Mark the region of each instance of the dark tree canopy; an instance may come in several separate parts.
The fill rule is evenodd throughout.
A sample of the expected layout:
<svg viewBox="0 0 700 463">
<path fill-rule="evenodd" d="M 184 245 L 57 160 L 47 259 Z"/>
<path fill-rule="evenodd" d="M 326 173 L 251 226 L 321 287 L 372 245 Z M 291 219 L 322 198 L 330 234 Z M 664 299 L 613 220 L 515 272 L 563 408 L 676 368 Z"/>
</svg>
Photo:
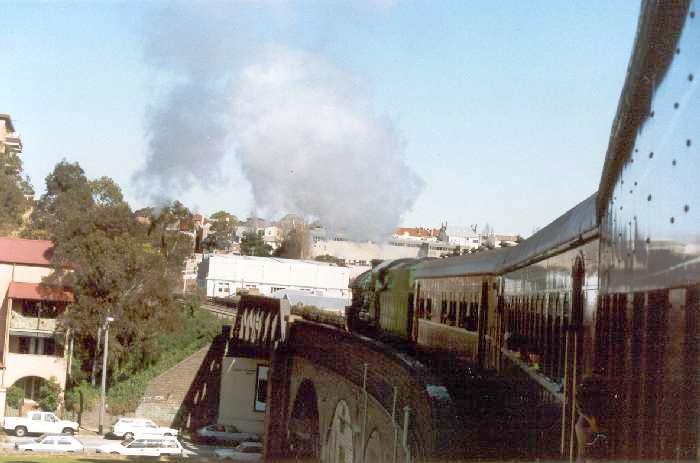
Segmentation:
<svg viewBox="0 0 700 463">
<path fill-rule="evenodd" d="M 238 219 L 233 215 L 224 211 L 218 211 L 210 216 L 211 225 L 208 236 L 202 241 L 202 247 L 208 251 L 219 250 L 226 251 L 236 242 L 236 227 L 238 224 Z"/>
<path fill-rule="evenodd" d="M 299 259 L 306 258 L 308 254 L 309 242 L 308 233 L 304 227 L 300 226 L 295 226 L 288 231 L 279 248 L 275 250 L 274 255 L 279 257 L 295 259 Z"/>
<path fill-rule="evenodd" d="M 242 255 L 255 256 L 260 256 L 265 257 L 270 256 L 270 252 L 272 251 L 272 247 L 264 242 L 263 238 L 255 232 L 251 231 L 243 234 L 240 245 Z"/>
<path fill-rule="evenodd" d="M 98 330 L 108 314 L 116 319 L 110 326 L 110 374 L 115 379 L 124 378 L 154 362 L 159 354 L 156 341 L 162 332 L 175 329 L 176 317 L 172 316 L 174 304 L 174 292 L 178 286 L 184 259 L 192 250 L 191 238 L 180 233 L 174 223 L 189 215 L 189 211 L 179 202 L 168 204 L 153 218 L 150 228 L 138 224 L 118 185 L 111 178 L 88 179 L 79 165 L 61 161 L 46 178 L 46 192 L 40 199 L 32 215 L 32 233 L 44 235 L 56 243 L 52 261 L 55 271 L 44 283 L 71 287 L 76 299 L 60 322 L 74 334 L 77 360 L 84 374 L 94 369 L 98 345 Z"/>
<path fill-rule="evenodd" d="M 33 191 L 28 178 L 23 176 L 22 160 L 16 153 L 7 149 L 5 153 L 0 153 L 0 235 L 4 235 L 19 229 L 22 224 L 22 217 L 31 205 L 31 196 L 33 196 Z"/>
</svg>

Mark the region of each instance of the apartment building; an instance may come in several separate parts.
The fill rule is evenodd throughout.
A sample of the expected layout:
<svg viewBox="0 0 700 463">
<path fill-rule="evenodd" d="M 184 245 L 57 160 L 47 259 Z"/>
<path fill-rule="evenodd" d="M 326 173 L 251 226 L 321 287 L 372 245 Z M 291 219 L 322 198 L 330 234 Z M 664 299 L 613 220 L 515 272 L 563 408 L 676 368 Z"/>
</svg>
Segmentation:
<svg viewBox="0 0 700 463">
<path fill-rule="evenodd" d="M 10 115 L 6 114 L 0 114 L 0 154 L 4 154 L 9 153 L 17 155 L 22 152 L 22 144 L 20 136 L 15 131 Z"/>
<path fill-rule="evenodd" d="M 25 401 L 37 399 L 41 382 L 54 380 L 65 389 L 69 355 L 65 346 L 66 336 L 58 331 L 57 319 L 73 299 L 72 293 L 63 289 L 47 288 L 41 285 L 42 279 L 52 273 L 50 262 L 53 246 L 50 241 L 0 237 L 0 418 L 7 415 L 6 398 L 7 390 L 14 385 L 21 387 L 25 394 Z"/>
</svg>

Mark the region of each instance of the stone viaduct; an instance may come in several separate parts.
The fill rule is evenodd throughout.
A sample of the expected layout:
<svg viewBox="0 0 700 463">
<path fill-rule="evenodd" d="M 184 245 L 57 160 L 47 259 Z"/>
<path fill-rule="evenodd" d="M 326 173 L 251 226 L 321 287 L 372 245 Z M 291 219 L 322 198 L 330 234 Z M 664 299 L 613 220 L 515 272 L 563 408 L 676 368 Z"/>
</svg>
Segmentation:
<svg viewBox="0 0 700 463">
<path fill-rule="evenodd" d="M 288 457 L 294 454 L 330 462 L 356 463 L 361 462 L 425 461 L 435 459 L 455 459 L 455 449 L 462 449 L 471 436 L 459 426 L 454 404 L 443 384 L 420 363 L 374 340 L 330 326 L 304 320 L 296 320 L 291 326 L 286 341 L 275 349 L 272 355 L 266 426 L 267 430 L 266 458 Z"/>
</svg>

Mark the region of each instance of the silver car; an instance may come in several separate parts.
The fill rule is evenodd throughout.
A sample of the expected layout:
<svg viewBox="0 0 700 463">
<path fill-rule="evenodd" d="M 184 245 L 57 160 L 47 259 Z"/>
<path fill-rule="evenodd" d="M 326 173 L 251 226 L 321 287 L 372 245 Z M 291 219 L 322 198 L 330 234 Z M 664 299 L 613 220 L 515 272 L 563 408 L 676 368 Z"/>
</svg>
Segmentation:
<svg viewBox="0 0 700 463">
<path fill-rule="evenodd" d="M 202 440 L 225 442 L 235 442 L 239 443 L 244 441 L 253 442 L 260 442 L 260 437 L 257 433 L 241 432 L 239 429 L 232 425 L 228 425 L 212 424 L 198 429 L 196 433 L 198 437 Z"/>
<path fill-rule="evenodd" d="M 76 453 L 85 451 L 82 443 L 74 437 L 70 435 L 58 434 L 44 434 L 34 439 L 22 442 L 15 443 L 15 449 L 21 451 L 44 452 L 61 452 Z"/>
</svg>

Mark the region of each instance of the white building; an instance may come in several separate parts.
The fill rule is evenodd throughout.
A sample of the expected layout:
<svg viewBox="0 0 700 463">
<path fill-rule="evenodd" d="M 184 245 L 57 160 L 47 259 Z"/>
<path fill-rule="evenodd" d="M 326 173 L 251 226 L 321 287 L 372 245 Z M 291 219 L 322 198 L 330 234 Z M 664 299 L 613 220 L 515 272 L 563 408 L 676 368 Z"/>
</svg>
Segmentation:
<svg viewBox="0 0 700 463">
<path fill-rule="evenodd" d="M 481 246 L 485 238 L 470 227 L 446 226 L 445 231 L 445 237 L 447 238 L 447 242 L 453 245 L 458 246 L 462 249 L 475 249 Z"/>
<path fill-rule="evenodd" d="M 199 268 L 198 277 L 198 285 L 205 290 L 208 297 L 226 297 L 235 295 L 238 290 L 255 290 L 264 296 L 270 296 L 273 292 L 285 289 L 304 291 L 314 295 L 349 299 L 349 269 L 320 262 L 277 258 L 214 254 L 205 257 Z"/>
</svg>

